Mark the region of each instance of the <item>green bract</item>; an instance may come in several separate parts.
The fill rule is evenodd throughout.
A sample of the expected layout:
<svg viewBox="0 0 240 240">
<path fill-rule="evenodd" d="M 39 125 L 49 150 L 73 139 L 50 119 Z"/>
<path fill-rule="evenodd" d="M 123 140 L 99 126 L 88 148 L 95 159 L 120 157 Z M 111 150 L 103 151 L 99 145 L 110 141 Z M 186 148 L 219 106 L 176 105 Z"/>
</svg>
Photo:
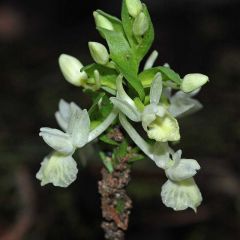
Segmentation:
<svg viewBox="0 0 240 240">
<path fill-rule="evenodd" d="M 90 96 L 92 103 L 89 109 L 82 110 L 77 104 L 60 100 L 58 110 L 55 114 L 56 120 L 62 130 L 50 128 L 41 128 L 39 134 L 48 145 L 55 151 L 43 160 L 37 178 L 41 181 L 41 185 L 51 183 L 55 186 L 67 187 L 76 179 L 77 173 L 76 163 L 72 157 L 75 151 L 89 143 L 100 136 L 100 140 L 109 146 L 108 152 L 99 151 L 103 164 L 109 173 L 113 173 L 121 159 L 127 159 L 130 165 L 143 158 L 143 153 L 156 164 L 156 166 L 164 170 L 168 181 L 163 185 L 161 194 L 163 203 L 177 211 L 190 207 L 196 211 L 202 200 L 201 194 L 193 178 L 200 169 L 198 162 L 194 159 L 181 159 L 182 150 L 174 151 L 171 144 L 180 140 L 180 130 L 178 119 L 196 111 L 202 108 L 202 104 L 194 98 L 201 88 L 208 80 L 207 76 L 199 73 L 186 75 L 183 79 L 167 64 L 154 66 L 159 54 L 155 49 L 147 58 L 146 63 L 141 62 L 148 53 L 154 39 L 154 28 L 147 7 L 139 0 L 123 0 L 121 15 L 121 19 L 99 10 L 93 13 L 97 29 L 105 42 L 105 46 L 97 42 L 89 42 L 89 50 L 94 62 L 84 67 L 79 60 L 63 53 L 59 58 L 59 65 L 65 79 L 73 85 L 83 87 L 83 91 Z M 125 135 L 115 139 L 111 137 L 111 131 L 122 128 L 125 130 Z"/>
</svg>

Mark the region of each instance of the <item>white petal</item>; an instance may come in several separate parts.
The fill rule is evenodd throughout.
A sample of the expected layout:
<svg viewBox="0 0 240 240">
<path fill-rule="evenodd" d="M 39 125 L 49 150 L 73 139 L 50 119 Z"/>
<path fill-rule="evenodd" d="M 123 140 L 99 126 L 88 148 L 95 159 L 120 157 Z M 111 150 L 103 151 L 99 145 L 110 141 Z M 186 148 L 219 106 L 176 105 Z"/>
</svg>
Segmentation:
<svg viewBox="0 0 240 240">
<path fill-rule="evenodd" d="M 67 127 L 70 120 L 71 110 L 72 109 L 79 109 L 81 110 L 81 108 L 79 108 L 79 106 L 73 102 L 69 103 L 62 99 L 59 102 L 59 111 L 58 111 L 55 113 L 55 117 L 57 121 L 57 122 L 61 128 L 65 131 L 67 130 Z"/>
<path fill-rule="evenodd" d="M 188 207 L 193 209 L 196 213 L 196 208 L 201 204 L 202 200 L 202 196 L 200 191 L 193 178 L 189 178 L 189 179 L 179 182 L 174 182 L 170 180 L 167 181 L 162 187 L 161 195 L 163 203 L 168 207 L 172 208 L 176 211 L 184 210 L 188 208 Z"/>
<path fill-rule="evenodd" d="M 59 111 L 55 113 L 55 117 L 58 124 L 65 132 L 66 130 L 68 125 L 68 121 L 67 123 L 62 116 Z"/>
<path fill-rule="evenodd" d="M 90 121 L 88 113 L 86 109 L 82 111 L 76 108 L 72 110 L 70 121 L 68 127 L 67 132 L 71 137 L 72 142 L 74 146 L 79 148 L 84 146 L 88 141 L 88 138 L 90 130 Z"/>
<path fill-rule="evenodd" d="M 194 99 L 192 99 L 190 94 L 187 94 L 181 91 L 178 91 L 174 96 L 170 98 L 170 102 L 171 104 L 168 110 L 174 117 L 182 117 L 193 113 L 201 109 L 202 108 L 202 104 L 198 101 Z"/>
<path fill-rule="evenodd" d="M 176 152 L 172 154 L 172 158 L 176 165 L 177 164 L 180 162 L 182 154 L 182 150 L 180 150 L 176 151 Z"/>
<path fill-rule="evenodd" d="M 57 151 L 62 153 L 65 154 L 69 154 L 73 153 L 75 149 L 71 142 L 69 135 L 57 129 L 47 128 L 41 128 L 39 134 L 48 145 Z"/>
<path fill-rule="evenodd" d="M 200 166 L 196 160 L 192 159 L 182 159 L 176 164 L 175 164 L 171 167 L 165 170 L 166 174 L 167 177 L 173 181 L 181 181 L 185 179 L 187 179 L 194 176 L 200 168 Z"/>
<path fill-rule="evenodd" d="M 77 165 L 74 159 L 70 156 L 65 156 L 56 152 L 51 155 L 44 158 L 43 162 L 41 163 L 41 167 L 37 174 L 36 173 L 36 178 L 40 180 L 41 182 L 41 186 L 43 186 L 49 183 L 51 183 L 55 186 L 62 187 L 67 187 L 73 182 L 76 180 L 78 169 L 77 170 Z"/>
<path fill-rule="evenodd" d="M 143 116 L 142 120 L 142 124 L 150 139 L 153 139 L 160 142 L 174 141 L 178 141 L 180 138 L 179 126 L 177 120 L 167 112 L 166 112 L 163 117 L 159 117 L 157 114 L 154 119 L 152 115 L 147 115 Z M 150 121 L 152 117 L 153 121 Z"/>
<path fill-rule="evenodd" d="M 144 66 L 144 70 L 146 70 L 152 68 L 158 56 L 158 52 L 155 50 L 154 50 L 149 57 L 146 62 Z"/>
<path fill-rule="evenodd" d="M 140 112 L 139 112 L 133 107 L 125 101 L 122 100 L 114 97 L 109 98 L 114 105 L 115 106 L 130 119 L 135 122 L 137 122 L 141 121 L 141 116 Z"/>
<path fill-rule="evenodd" d="M 148 129 L 149 124 L 154 121 L 157 117 L 157 116 L 162 117 L 163 117 L 166 112 L 166 110 L 161 106 L 159 106 L 155 104 L 150 104 L 144 108 L 144 110 L 142 114 L 142 124 L 145 131 L 149 130 Z"/>
<path fill-rule="evenodd" d="M 150 103 L 153 104 L 157 104 L 159 103 L 162 92 L 162 77 L 161 73 L 157 73 L 155 76 L 153 81 L 151 85 L 150 92 Z"/>
<path fill-rule="evenodd" d="M 154 146 L 154 155 L 153 159 L 157 166 L 164 169 L 167 167 L 170 161 L 170 153 L 169 155 L 170 149 L 167 143 L 157 142 L 156 142 Z"/>
<path fill-rule="evenodd" d="M 59 111 L 63 119 L 67 122 L 69 121 L 71 112 L 70 109 L 70 104 L 63 99 L 62 98 L 59 102 Z"/>
<path fill-rule="evenodd" d="M 117 98 L 122 100 L 123 101 L 124 101 L 134 108 L 137 112 L 137 109 L 133 100 L 128 96 L 123 87 L 122 80 L 122 75 L 119 75 L 116 80 L 117 94 Z"/>
<path fill-rule="evenodd" d="M 198 73 L 194 73 L 190 74 L 185 75 L 181 84 L 181 88 L 184 92 L 188 93 L 200 88 L 201 87 L 209 81 L 209 80 L 208 76 Z"/>
</svg>

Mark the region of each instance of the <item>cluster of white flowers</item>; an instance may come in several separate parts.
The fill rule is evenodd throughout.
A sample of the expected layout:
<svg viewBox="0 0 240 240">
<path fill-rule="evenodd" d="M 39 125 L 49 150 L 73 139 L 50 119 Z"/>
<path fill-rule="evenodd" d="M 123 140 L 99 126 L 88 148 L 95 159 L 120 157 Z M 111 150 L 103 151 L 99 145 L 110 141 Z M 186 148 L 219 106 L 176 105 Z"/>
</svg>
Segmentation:
<svg viewBox="0 0 240 240">
<path fill-rule="evenodd" d="M 182 150 L 175 151 L 169 146 L 169 142 L 176 142 L 180 140 L 180 129 L 177 119 L 197 111 L 202 108 L 201 103 L 193 98 L 200 90 L 203 85 L 208 81 L 208 77 L 202 74 L 187 74 L 181 81 L 180 91 L 176 91 L 172 96 L 171 88 L 162 80 L 163 76 L 160 69 L 151 80 L 151 84 L 149 94 L 149 101 L 141 102 L 140 103 L 130 97 L 124 89 L 124 79 L 122 74 L 118 74 L 114 91 L 107 91 L 114 95 L 110 99 L 114 107 L 110 114 L 96 127 L 91 130 L 91 122 L 87 109 L 83 110 L 74 103 L 68 103 L 63 100 L 60 101 L 58 110 L 55 115 L 57 121 L 62 130 L 47 128 L 40 128 L 40 135 L 43 139 L 53 150 L 51 154 L 44 158 L 39 171 L 36 176 L 41 181 L 41 185 L 45 185 L 51 182 L 54 186 L 65 187 L 70 185 L 76 178 L 78 170 L 77 165 L 72 156 L 77 148 L 81 148 L 102 134 L 112 123 L 119 115 L 119 121 L 132 140 L 139 148 L 144 153 L 155 162 L 158 167 L 163 169 L 168 179 L 166 183 L 162 186 L 161 196 L 164 204 L 176 210 L 183 210 L 189 207 L 196 211 L 202 200 L 201 194 L 193 178 L 200 168 L 200 166 L 196 160 L 181 158 Z M 87 87 L 88 75 L 86 72 L 81 70 L 83 67 L 82 63 L 74 57 L 62 53 L 59 59 L 60 68 L 66 80 L 76 86 Z M 133 19 L 133 32 L 136 37 L 143 35 L 149 28 L 147 18 L 143 11 L 143 4 L 138 0 L 126 0 L 126 4 L 129 14 Z M 107 66 L 114 69 L 114 63 L 110 61 L 110 55 L 104 45 L 96 42 L 89 42 L 89 47 L 92 57 L 96 63 L 102 66 Z M 110 21 L 105 17 L 97 12 L 94 12 L 94 16 L 96 25 L 113 32 L 114 27 Z M 144 70 L 151 69 L 158 55 L 157 51 L 154 51 L 145 63 Z M 146 133 L 146 138 L 150 139 L 151 144 L 140 135 L 130 121 L 141 123 L 143 129 Z M 97 87 L 95 90 L 101 88 L 100 77 L 98 70 L 94 70 L 95 83 Z"/>
<path fill-rule="evenodd" d="M 121 76 L 117 80 L 117 96 L 110 99 L 121 112 L 120 117 L 120 121 L 123 127 L 138 147 L 151 159 L 155 162 L 157 166 L 165 170 L 168 181 L 163 185 L 161 194 L 163 202 L 166 206 L 171 207 L 175 210 L 183 210 L 189 207 L 195 210 L 200 204 L 202 200 L 201 194 L 192 176 L 194 176 L 200 168 L 200 167 L 196 160 L 192 159 L 181 159 L 182 152 L 180 149 L 176 153 L 169 147 L 168 142 L 180 140 L 179 126 L 176 118 L 199 110 L 202 106 L 199 102 L 191 97 L 197 93 L 185 93 L 181 91 L 176 92 L 173 96 L 170 95 L 168 89 L 165 89 L 165 97 L 169 98 L 169 105 L 167 106 L 161 103 L 160 99 L 163 92 L 161 73 L 157 73 L 152 83 L 150 90 L 150 104 L 146 106 L 140 111 L 137 107 L 132 99 L 128 96 L 123 87 Z M 141 122 L 144 130 L 146 131 L 148 138 L 155 140 L 155 144 L 153 145 L 148 144 L 137 132 L 134 128 L 128 121 L 126 116 L 131 120 L 137 122 Z M 198 89 L 202 86 L 202 82 L 195 81 L 195 85 L 194 90 L 200 91 Z M 190 76 L 191 80 L 195 74 L 191 74 Z M 204 78 L 207 76 L 203 75 L 201 76 Z"/>
</svg>

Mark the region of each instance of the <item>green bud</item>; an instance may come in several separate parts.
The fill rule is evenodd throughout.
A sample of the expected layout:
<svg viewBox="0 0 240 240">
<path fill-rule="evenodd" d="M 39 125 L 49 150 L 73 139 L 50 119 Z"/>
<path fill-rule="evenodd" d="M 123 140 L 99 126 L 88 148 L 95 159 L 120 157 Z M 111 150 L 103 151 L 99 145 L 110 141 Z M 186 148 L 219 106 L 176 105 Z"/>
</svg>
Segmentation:
<svg viewBox="0 0 240 240">
<path fill-rule="evenodd" d="M 104 65 L 108 63 L 109 61 L 109 54 L 106 48 L 103 44 L 96 42 L 89 42 L 88 44 L 91 55 L 95 62 L 99 64 Z"/>
<path fill-rule="evenodd" d="M 181 86 L 181 90 L 186 93 L 191 92 L 201 87 L 209 81 L 209 80 L 208 76 L 202 74 L 196 73 L 192 73 L 194 74 L 187 74 L 183 79 Z"/>
<path fill-rule="evenodd" d="M 143 6 L 142 8 L 142 4 L 140 0 L 126 0 L 126 3 L 129 14 L 130 15 L 134 18 L 135 18 L 139 15 L 142 10 Z"/>
<path fill-rule="evenodd" d="M 83 66 L 81 62 L 76 58 L 66 54 L 61 54 L 59 58 L 59 65 L 63 75 L 64 75 L 64 78 L 70 83 L 76 86 L 82 86 L 84 82 L 88 77 L 86 73 L 85 72 L 81 72 L 80 70 Z"/>
<path fill-rule="evenodd" d="M 134 21 L 133 26 L 133 31 L 134 35 L 138 37 L 144 35 L 147 31 L 149 27 L 149 22 L 146 16 L 142 11 L 136 18 Z"/>
<path fill-rule="evenodd" d="M 94 13 L 93 11 L 93 14 L 95 21 L 97 27 L 100 27 L 108 30 L 113 31 L 114 29 L 113 25 L 107 18 L 95 11 Z"/>
</svg>

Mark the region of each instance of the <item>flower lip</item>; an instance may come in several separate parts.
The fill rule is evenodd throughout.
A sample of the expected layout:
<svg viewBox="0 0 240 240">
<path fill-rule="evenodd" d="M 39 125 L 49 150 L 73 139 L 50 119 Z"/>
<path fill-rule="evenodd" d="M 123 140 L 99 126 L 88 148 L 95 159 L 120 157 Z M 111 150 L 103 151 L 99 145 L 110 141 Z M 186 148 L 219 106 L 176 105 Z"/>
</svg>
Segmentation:
<svg viewBox="0 0 240 240">
<path fill-rule="evenodd" d="M 75 181 L 77 176 L 78 171 L 76 162 L 75 161 L 71 156 L 67 156 L 59 154 L 58 152 L 55 152 L 49 156 L 45 157 L 41 164 L 41 165 L 40 169 L 36 175 L 36 178 L 41 181 L 41 186 L 51 183 L 55 186 L 62 187 L 68 187 L 71 183 Z"/>
<path fill-rule="evenodd" d="M 188 208 L 191 208 L 196 212 L 197 207 L 201 204 L 202 200 L 202 196 L 200 191 L 193 178 L 189 178 L 180 182 L 174 182 L 170 180 L 167 180 L 167 181 L 162 187 L 161 195 L 163 203 L 168 207 L 172 207 L 175 211 L 179 211 L 184 210 Z"/>
</svg>

